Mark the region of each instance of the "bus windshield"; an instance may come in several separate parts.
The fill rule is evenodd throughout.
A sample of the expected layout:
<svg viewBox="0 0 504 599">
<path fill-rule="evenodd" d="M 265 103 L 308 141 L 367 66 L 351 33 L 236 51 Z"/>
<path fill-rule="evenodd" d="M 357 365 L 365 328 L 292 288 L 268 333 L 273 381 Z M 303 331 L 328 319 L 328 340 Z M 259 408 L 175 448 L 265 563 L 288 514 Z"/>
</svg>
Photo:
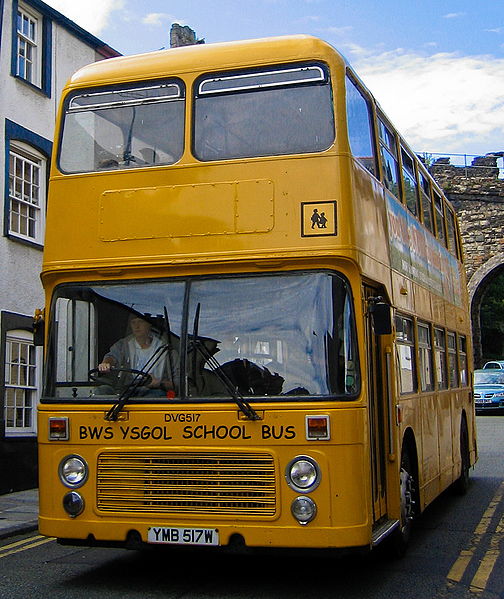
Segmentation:
<svg viewBox="0 0 504 599">
<path fill-rule="evenodd" d="M 355 399 L 360 387 L 354 316 L 349 288 L 344 278 L 334 273 L 303 273 L 261 276 L 243 276 L 88 285 L 62 285 L 58 289 L 52 309 L 47 378 L 44 400 L 87 401 L 109 400 L 119 395 L 139 372 L 149 376 L 138 385 L 131 400 L 178 401 L 229 401 L 234 392 L 250 398 L 280 398 L 335 396 L 345 399 Z M 105 369 L 97 366 L 108 362 L 110 366 Z"/>
<path fill-rule="evenodd" d="M 135 168 L 171 164 L 179 160 L 183 151 L 184 125 L 184 95 L 182 83 L 174 81 L 159 83 L 81 91 L 70 96 L 66 101 L 59 161 L 60 169 L 66 173 L 74 173 Z"/>
</svg>

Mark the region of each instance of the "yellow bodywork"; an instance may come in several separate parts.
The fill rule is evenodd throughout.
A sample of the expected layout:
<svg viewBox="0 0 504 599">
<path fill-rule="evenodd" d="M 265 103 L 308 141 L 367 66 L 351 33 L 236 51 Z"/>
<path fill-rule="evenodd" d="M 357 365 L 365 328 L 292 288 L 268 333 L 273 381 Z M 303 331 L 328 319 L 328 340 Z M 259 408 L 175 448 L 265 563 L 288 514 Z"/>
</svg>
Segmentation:
<svg viewBox="0 0 504 599">
<path fill-rule="evenodd" d="M 285 38 L 195 46 L 107 60 L 83 68 L 70 79 L 62 97 L 76 89 L 153 80 L 174 76 L 184 81 L 187 91 L 184 153 L 177 164 L 120 171 L 66 175 L 58 171 L 58 143 L 52 164 L 42 278 L 48 308 L 55 288 L 62 283 L 87 281 L 100 282 L 217 274 L 271 272 L 317 269 L 337 270 L 347 276 L 354 295 L 362 373 L 366 373 L 364 280 L 383 287 L 392 305 L 425 318 L 449 320 L 468 335 L 467 299 L 457 308 L 390 269 L 384 187 L 353 160 L 349 150 L 345 112 L 345 60 L 328 44 L 305 35 Z M 248 546 L 331 547 L 370 546 L 373 528 L 370 462 L 370 428 L 365 375 L 360 396 L 355 402 L 273 402 L 257 405 L 262 420 L 246 421 L 234 404 L 127 405 L 116 423 L 105 421 L 106 406 L 41 403 L 38 416 L 40 471 L 40 533 L 63 538 L 123 542 L 133 529 L 146 541 L 149 526 L 218 528 L 222 545 L 239 533 Z M 301 63 L 310 59 L 327 64 L 331 73 L 336 133 L 335 143 L 324 153 L 240 159 L 202 163 L 191 154 L 192 88 L 200 74 L 247 67 Z M 212 508 L 220 474 L 201 487 L 202 505 L 184 506 L 184 485 L 176 487 L 181 499 L 179 507 L 167 506 L 150 489 L 157 480 L 135 475 L 135 461 L 160 452 L 168 461 L 174 454 L 247 458 L 258 455 L 266 460 L 271 475 L 258 491 L 268 489 L 260 507 Z M 384 433 L 394 438 L 386 462 L 386 517 L 400 519 L 398 483 L 400 447 L 405 429 L 412 429 L 418 440 L 423 504 L 427 503 L 458 476 L 457 433 L 451 428 L 455 418 L 453 403 L 434 393 L 429 397 L 411 398 L 403 405 L 400 422 L 394 413 Z M 299 495 L 285 483 L 286 465 L 297 455 L 310 455 L 320 463 L 321 483 L 309 496 L 317 503 L 317 518 L 303 527 L 291 515 L 291 502 Z M 82 515 L 70 519 L 61 504 L 67 490 L 58 476 L 59 461 L 73 453 L 85 458 L 90 468 L 87 482 L 79 489 L 86 503 Z M 329 235 L 308 235 L 310 206 L 333 207 L 336 227 Z M 329 415 L 332 438 L 326 441 L 306 441 L 306 415 Z M 71 434 L 68 441 L 48 441 L 48 418 L 68 416 Z M 394 408 L 401 403 L 392 371 Z M 446 454 L 439 462 L 437 445 L 439 434 Z M 467 404 L 469 391 L 460 391 L 459 404 Z M 114 479 L 116 466 L 125 476 Z M 391 347 L 392 335 L 382 342 Z M 239 506 L 239 494 L 232 501 Z"/>
</svg>

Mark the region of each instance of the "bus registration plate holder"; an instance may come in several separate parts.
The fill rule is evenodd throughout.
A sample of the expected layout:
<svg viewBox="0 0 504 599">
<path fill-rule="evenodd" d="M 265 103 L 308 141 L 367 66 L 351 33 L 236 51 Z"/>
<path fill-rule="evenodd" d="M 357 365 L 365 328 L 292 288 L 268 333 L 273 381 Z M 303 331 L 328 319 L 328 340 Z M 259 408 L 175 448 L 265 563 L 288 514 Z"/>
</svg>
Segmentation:
<svg viewBox="0 0 504 599">
<path fill-rule="evenodd" d="M 217 529 L 195 528 L 162 527 L 162 526 L 157 527 L 153 526 L 148 528 L 148 537 L 147 539 L 149 543 L 184 545 L 215 546 L 220 545 L 219 532 Z"/>
</svg>

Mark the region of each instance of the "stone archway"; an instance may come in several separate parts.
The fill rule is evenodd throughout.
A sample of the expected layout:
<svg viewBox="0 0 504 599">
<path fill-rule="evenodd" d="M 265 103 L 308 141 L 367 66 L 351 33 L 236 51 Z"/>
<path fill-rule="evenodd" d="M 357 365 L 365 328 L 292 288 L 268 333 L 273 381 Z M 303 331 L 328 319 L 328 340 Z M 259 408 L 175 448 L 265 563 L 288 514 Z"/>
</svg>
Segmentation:
<svg viewBox="0 0 504 599">
<path fill-rule="evenodd" d="M 504 171 L 497 166 L 497 161 L 504 160 L 504 152 L 496 152 L 483 156 L 475 157 L 470 166 L 451 166 L 449 157 L 437 160 L 431 165 L 430 170 L 457 212 L 464 247 L 465 265 L 468 281 L 473 331 L 474 360 L 476 366 L 481 366 L 483 355 L 481 323 L 481 309 L 483 300 L 490 284 L 500 275 L 504 274 L 504 178 L 500 177 Z"/>
<path fill-rule="evenodd" d="M 504 253 L 500 253 L 493 256 L 478 269 L 473 275 L 468 283 L 468 287 L 471 311 L 473 347 L 475 367 L 481 367 L 483 356 L 482 345 L 481 322 L 480 314 L 483 299 L 486 291 L 491 282 L 500 275 L 504 274 Z"/>
</svg>

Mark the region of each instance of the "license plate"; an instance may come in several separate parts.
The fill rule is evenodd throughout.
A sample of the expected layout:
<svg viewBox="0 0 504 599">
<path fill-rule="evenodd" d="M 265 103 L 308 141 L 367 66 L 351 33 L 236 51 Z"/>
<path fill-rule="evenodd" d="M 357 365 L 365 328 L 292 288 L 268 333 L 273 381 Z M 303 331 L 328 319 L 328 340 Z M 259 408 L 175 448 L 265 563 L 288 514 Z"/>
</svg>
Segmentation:
<svg viewBox="0 0 504 599">
<path fill-rule="evenodd" d="M 217 529 L 193 528 L 159 527 L 150 527 L 148 530 L 148 543 L 154 543 L 165 544 L 188 545 L 218 546 L 220 544 L 219 539 L 219 533 Z"/>
</svg>

